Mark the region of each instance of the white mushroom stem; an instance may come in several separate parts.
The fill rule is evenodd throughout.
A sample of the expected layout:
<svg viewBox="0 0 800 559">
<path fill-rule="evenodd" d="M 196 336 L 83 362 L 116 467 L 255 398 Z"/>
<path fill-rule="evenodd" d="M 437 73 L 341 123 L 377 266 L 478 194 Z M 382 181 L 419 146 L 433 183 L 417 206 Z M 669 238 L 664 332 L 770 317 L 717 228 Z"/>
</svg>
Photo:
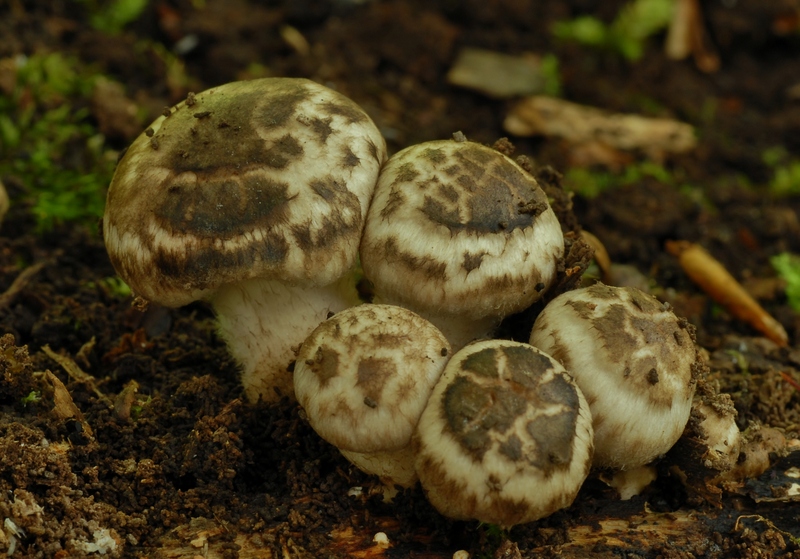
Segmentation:
<svg viewBox="0 0 800 559">
<path fill-rule="evenodd" d="M 426 316 L 427 319 L 439 328 L 448 340 L 455 351 L 459 350 L 472 341 L 489 338 L 500 323 L 503 318 L 489 317 L 485 317 L 480 319 L 466 320 L 462 317 L 456 317 L 448 315 L 438 315 L 434 316 Z"/>
<path fill-rule="evenodd" d="M 601 474 L 600 479 L 616 490 L 619 495 L 621 500 L 629 500 L 635 496 L 641 494 L 644 489 L 657 478 L 657 471 L 655 467 L 649 464 L 647 465 L 637 466 L 627 470 L 617 470 Z"/>
<path fill-rule="evenodd" d="M 320 287 L 300 287 L 288 286 L 275 281 L 255 279 L 224 286 L 215 293 L 210 301 L 218 317 L 219 333 L 228 345 L 231 354 L 242 367 L 242 382 L 247 398 L 254 402 L 260 396 L 273 401 L 285 395 L 294 399 L 292 368 L 299 347 L 312 331 L 330 315 L 355 305 L 359 301 L 351 282 L 348 277 L 336 283 Z"/>
</svg>

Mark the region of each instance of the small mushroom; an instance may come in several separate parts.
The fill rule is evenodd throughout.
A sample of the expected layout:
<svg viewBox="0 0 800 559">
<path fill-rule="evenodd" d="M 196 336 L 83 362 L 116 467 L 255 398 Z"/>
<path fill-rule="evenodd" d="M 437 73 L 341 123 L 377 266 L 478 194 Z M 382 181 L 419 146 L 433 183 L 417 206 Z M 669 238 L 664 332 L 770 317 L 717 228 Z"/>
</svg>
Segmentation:
<svg viewBox="0 0 800 559">
<path fill-rule="evenodd" d="M 635 288 L 595 285 L 562 294 L 549 303 L 536 319 L 530 338 L 531 343 L 560 361 L 575 379 L 590 404 L 595 434 L 595 466 L 628 469 L 647 464 L 670 449 L 681 435 L 688 421 L 697 379 L 703 369 L 694 341 L 693 329 L 686 321 L 675 316 L 668 306 Z"/>
<path fill-rule="evenodd" d="M 291 363 L 301 342 L 327 315 L 357 303 L 354 286 L 340 281 L 355 264 L 365 217 L 380 167 L 386 157 L 385 142 L 369 116 L 350 99 L 306 79 L 268 78 L 227 84 L 193 95 L 166 112 L 134 141 L 121 160 L 110 185 L 103 224 L 106 247 L 114 268 L 140 298 L 173 308 L 198 300 L 209 301 L 218 315 L 220 332 L 243 369 L 243 385 L 250 399 L 276 400 L 281 395 L 292 395 Z"/>
<path fill-rule="evenodd" d="M 443 334 L 432 324 L 413 312 L 397 306 L 364 304 L 338 313 L 318 326 L 301 347 L 294 371 L 295 393 L 312 427 L 324 439 L 338 448 L 346 458 L 367 473 L 378 475 L 385 484 L 409 487 L 417 481 L 410 445 L 411 436 L 433 388 L 450 356 L 450 346 Z"/>
<path fill-rule="evenodd" d="M 416 466 L 422 486 L 429 500 L 443 515 L 456 519 L 473 519 L 506 527 L 539 519 L 571 504 L 590 470 L 592 459 L 592 426 L 588 404 L 573 380 L 556 360 L 530 345 L 506 340 L 485 340 L 470 344 L 455 354 L 447 365 L 420 420 L 412 443 L 416 453 Z"/>
<path fill-rule="evenodd" d="M 539 299 L 553 282 L 564 251 L 562 230 L 544 192 L 533 177 L 504 155 L 488 147 L 469 141 L 446 140 L 423 143 L 405 149 L 391 157 L 382 169 L 368 216 L 360 251 L 364 274 L 374 285 L 375 301 L 405 306 L 427 318 L 442 330 L 456 349 L 474 339 L 486 336 L 505 316 L 523 310 Z"/>
</svg>

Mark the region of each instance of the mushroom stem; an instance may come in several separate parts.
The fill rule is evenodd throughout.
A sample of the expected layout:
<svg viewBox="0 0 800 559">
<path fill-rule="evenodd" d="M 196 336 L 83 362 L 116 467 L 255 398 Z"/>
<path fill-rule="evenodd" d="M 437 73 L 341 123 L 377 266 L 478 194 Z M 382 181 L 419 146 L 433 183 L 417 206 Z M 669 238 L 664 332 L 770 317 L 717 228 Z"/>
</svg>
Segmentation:
<svg viewBox="0 0 800 559">
<path fill-rule="evenodd" d="M 356 305 L 359 301 L 351 277 L 348 275 L 333 284 L 317 287 L 296 287 L 269 280 L 255 279 L 222 287 L 209 299 L 218 317 L 219 333 L 227 344 L 232 355 L 242 368 L 242 383 L 248 400 L 254 401 L 261 397 L 268 401 L 276 401 L 284 395 L 294 399 L 292 368 L 299 347 L 310 333 L 331 314 Z"/>
</svg>

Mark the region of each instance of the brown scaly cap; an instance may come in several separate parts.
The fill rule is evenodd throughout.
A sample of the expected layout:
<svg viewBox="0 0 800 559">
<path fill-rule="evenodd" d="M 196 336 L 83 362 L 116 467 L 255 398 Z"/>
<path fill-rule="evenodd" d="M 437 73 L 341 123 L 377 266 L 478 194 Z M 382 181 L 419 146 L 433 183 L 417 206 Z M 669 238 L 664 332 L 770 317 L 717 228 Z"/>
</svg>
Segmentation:
<svg viewBox="0 0 800 559">
<path fill-rule="evenodd" d="M 413 486 L 417 479 L 410 443 L 412 434 L 433 388 L 451 354 L 450 345 L 442 333 L 429 322 L 411 311 L 397 306 L 367 304 L 344 310 L 324 322 L 312 332 L 300 349 L 294 371 L 294 383 L 297 399 L 306 412 L 310 424 L 320 436 L 338 448 L 352 462 L 362 470 L 379 476 L 389 485 Z"/>
<path fill-rule="evenodd" d="M 592 430 L 588 404 L 574 382 L 558 362 L 530 345 L 504 340 L 488 340 L 468 345 L 454 355 L 437 385 L 421 418 L 412 444 L 417 454 L 416 465 L 422 486 L 432 504 L 444 515 L 456 519 L 474 519 L 507 527 L 541 518 L 571 504 L 589 472 L 592 459 Z"/>
<path fill-rule="evenodd" d="M 364 304 L 338 313 L 318 326 L 302 345 L 295 366 L 294 379 L 297 398 L 318 434 L 342 450 L 365 452 L 396 450 L 409 444 L 413 430 L 433 388 L 450 356 L 450 345 L 438 329 L 417 314 L 400 306 Z"/>
<path fill-rule="evenodd" d="M 545 194 L 532 176 L 503 154 L 478 143 L 446 140 L 418 144 L 395 154 L 383 168 L 369 213 L 361 248 L 361 259 L 365 274 L 375 284 L 376 294 L 385 299 L 420 311 L 465 315 L 474 319 L 490 316 L 502 317 L 528 307 L 552 284 L 564 247 L 561 228 Z"/>
<path fill-rule="evenodd" d="M 694 343 L 693 328 L 686 321 L 675 316 L 668 306 L 639 290 L 598 284 L 562 294 L 549 303 L 537 318 L 530 337 L 530 343 L 558 359 L 576 380 L 591 406 L 595 432 L 595 465 L 628 469 L 645 464 L 667 451 L 678 440 L 688 420 L 697 379 L 703 368 Z"/>
<path fill-rule="evenodd" d="M 227 84 L 193 95 L 159 118 L 130 146 L 118 166 L 109 190 L 104 222 L 105 242 L 113 265 L 138 296 L 169 306 L 178 306 L 209 295 L 221 284 L 257 277 L 275 278 L 296 285 L 325 285 L 335 280 L 354 264 L 366 213 L 380 166 L 386 157 L 385 141 L 367 114 L 350 99 L 306 79 L 268 78 Z"/>
</svg>

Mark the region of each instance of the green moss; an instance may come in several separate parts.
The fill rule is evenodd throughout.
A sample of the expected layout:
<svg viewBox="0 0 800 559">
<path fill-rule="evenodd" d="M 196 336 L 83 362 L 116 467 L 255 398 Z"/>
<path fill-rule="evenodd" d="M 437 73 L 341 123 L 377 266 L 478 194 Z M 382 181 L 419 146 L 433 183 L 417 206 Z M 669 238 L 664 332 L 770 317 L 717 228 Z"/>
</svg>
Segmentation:
<svg viewBox="0 0 800 559">
<path fill-rule="evenodd" d="M 112 35 L 120 33 L 126 25 L 138 19 L 148 4 L 150 0 L 78 0 L 86 7 L 88 19 L 91 25 L 95 29 Z"/>
<path fill-rule="evenodd" d="M 800 256 L 788 253 L 782 253 L 772 257 L 770 261 L 773 267 L 781 278 L 786 282 L 786 287 L 785 291 L 788 303 L 793 310 L 800 312 Z"/>
<path fill-rule="evenodd" d="M 132 291 L 128 284 L 118 277 L 114 276 L 101 279 L 98 283 L 111 294 L 111 295 L 120 299 L 124 299 L 132 295 Z"/>
<path fill-rule="evenodd" d="M 631 62 L 640 59 L 644 52 L 646 38 L 666 28 L 672 16 L 673 0 L 633 0 L 622 8 L 612 23 L 608 25 L 591 16 L 580 16 L 574 19 L 555 23 L 551 32 L 559 39 L 577 42 L 584 45 L 617 53 Z"/>
<path fill-rule="evenodd" d="M 791 156 L 783 146 L 776 146 L 766 149 L 762 153 L 762 160 L 766 165 L 772 169 L 773 175 L 768 185 L 769 192 L 773 195 L 777 197 L 793 196 L 800 195 L 800 159 Z"/>
<path fill-rule="evenodd" d="M 12 91 L 0 95 L 0 177 L 13 177 L 25 186 L 21 200 L 12 200 L 30 206 L 40 232 L 63 222 L 78 222 L 94 228 L 103 211 L 106 190 L 115 166 L 115 153 L 106 147 L 104 138 L 94 126 L 88 108 L 90 98 L 95 82 L 100 76 L 74 59 L 55 53 L 33 56 L 18 63 L 16 83 Z"/>
<path fill-rule="evenodd" d="M 612 187 L 624 186 L 636 183 L 648 177 L 653 178 L 665 184 L 677 184 L 676 180 L 670 172 L 661 165 L 650 161 L 640 161 L 625 167 L 621 172 L 617 173 L 579 168 L 574 168 L 567 170 L 564 180 L 565 189 L 588 198 L 593 198 Z"/>
<path fill-rule="evenodd" d="M 547 54 L 541 57 L 540 66 L 540 71 L 544 81 L 543 93 L 548 96 L 555 97 L 560 97 L 562 92 L 560 71 L 558 58 L 552 54 Z"/>
<path fill-rule="evenodd" d="M 39 402 L 41 400 L 41 396 L 39 392 L 35 391 L 31 391 L 28 395 L 21 399 L 21 403 L 25 406 L 35 403 Z"/>
</svg>

